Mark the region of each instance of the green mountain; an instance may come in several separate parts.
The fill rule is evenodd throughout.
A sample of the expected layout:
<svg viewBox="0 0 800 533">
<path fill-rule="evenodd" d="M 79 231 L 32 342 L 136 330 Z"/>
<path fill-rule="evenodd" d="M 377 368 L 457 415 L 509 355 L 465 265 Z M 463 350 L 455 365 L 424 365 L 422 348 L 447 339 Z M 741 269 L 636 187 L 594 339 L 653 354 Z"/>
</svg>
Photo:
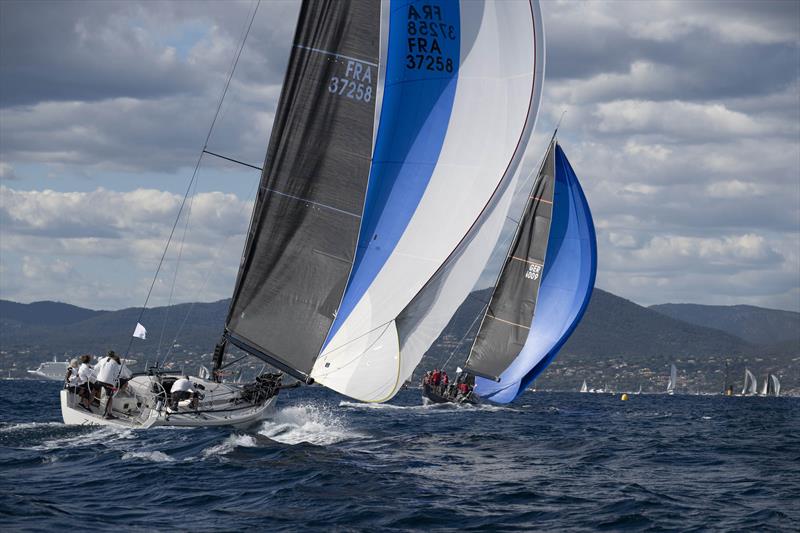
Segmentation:
<svg viewBox="0 0 800 533">
<path fill-rule="evenodd" d="M 537 381 L 536 386 L 542 388 L 574 390 L 585 378 L 592 387 L 608 386 L 620 390 L 635 390 L 640 384 L 646 392 L 665 389 L 669 364 L 674 363 L 679 367 L 679 386 L 685 391 L 717 391 L 723 388 L 727 363 L 729 384 L 741 381 L 746 366 L 759 376 L 767 372 L 779 374 L 785 391 L 800 387 L 800 350 L 794 340 L 762 345 L 731 333 L 739 319 L 739 313 L 716 313 L 718 317 L 729 316 L 732 324 L 722 319 L 712 328 L 667 316 L 661 309 L 646 308 L 602 290 L 596 288 L 583 320 L 555 360 Z M 169 361 L 189 367 L 208 363 L 214 346 L 222 332 L 229 301 L 187 304 L 147 309 L 140 321 L 148 328 L 146 341 L 131 338 L 140 310 L 133 308 L 116 311 L 95 311 L 53 302 L 28 304 L 0 301 L 0 372 L 24 375 L 24 370 L 52 357 L 85 353 L 99 354 L 111 349 L 124 353 L 130 343 L 130 356 L 142 363 L 169 356 Z M 491 292 L 487 289 L 472 294 L 459 309 L 419 366 L 414 379 L 426 370 L 448 361 L 447 370 L 463 364 L 479 324 L 476 320 Z M 771 335 L 771 339 L 791 339 L 798 329 L 788 320 L 778 325 Z M 765 316 L 782 316 L 786 312 L 751 308 Z"/>
<path fill-rule="evenodd" d="M 762 345 L 782 343 L 788 341 L 793 341 L 800 346 L 800 313 L 787 311 L 767 309 L 748 305 L 720 306 L 689 304 L 661 304 L 650 306 L 649 308 L 669 317 L 696 325 L 717 329 L 739 337 L 752 343 Z"/>
<path fill-rule="evenodd" d="M 537 381 L 536 387 L 563 390 L 576 390 L 585 378 L 591 387 L 600 388 L 606 385 L 617 390 L 636 390 L 640 384 L 646 392 L 666 389 L 669 365 L 673 363 L 679 367 L 679 383 L 685 391 L 722 391 L 728 364 L 728 383 L 741 382 L 745 366 L 758 373 L 772 371 L 780 376 L 785 390 L 800 385 L 800 351 L 791 345 L 759 346 L 722 330 L 700 326 L 672 318 L 596 288 L 584 317 L 557 357 Z M 466 332 L 490 296 L 489 289 L 473 293 L 454 316 L 438 342 L 431 349 L 415 374 L 415 380 L 426 370 L 448 361 L 447 369 L 453 369 L 465 360 L 474 337 L 477 325 L 465 336 Z"/>
</svg>

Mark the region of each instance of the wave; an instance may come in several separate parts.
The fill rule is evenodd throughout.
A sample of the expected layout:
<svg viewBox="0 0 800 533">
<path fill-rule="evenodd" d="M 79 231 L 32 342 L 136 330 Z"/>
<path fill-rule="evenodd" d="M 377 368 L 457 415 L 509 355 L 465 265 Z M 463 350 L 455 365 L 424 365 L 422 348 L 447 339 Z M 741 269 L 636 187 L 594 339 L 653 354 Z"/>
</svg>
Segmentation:
<svg viewBox="0 0 800 533">
<path fill-rule="evenodd" d="M 234 434 L 230 436 L 221 443 L 203 450 L 202 455 L 204 458 L 208 458 L 226 455 L 233 451 L 238 447 L 253 447 L 257 446 L 256 439 L 251 435 Z"/>
<path fill-rule="evenodd" d="M 61 428 L 65 427 L 63 423 L 59 422 L 28 422 L 26 423 L 11 423 L 6 425 L 5 422 L 0 428 L 0 433 L 6 433 L 18 431 L 23 431 L 32 429 L 51 428 Z"/>
<path fill-rule="evenodd" d="M 301 404 L 284 408 L 278 411 L 271 419 L 264 422 L 258 433 L 270 439 L 281 443 L 294 445 L 302 443 L 308 443 L 318 445 L 329 445 L 356 438 L 362 438 L 366 436 L 350 429 L 343 419 L 329 411 L 314 404 Z"/>
<path fill-rule="evenodd" d="M 159 451 L 148 451 L 144 452 L 125 452 L 120 459 L 124 460 L 138 459 L 156 462 L 172 462 L 176 460 L 167 454 Z"/>
</svg>

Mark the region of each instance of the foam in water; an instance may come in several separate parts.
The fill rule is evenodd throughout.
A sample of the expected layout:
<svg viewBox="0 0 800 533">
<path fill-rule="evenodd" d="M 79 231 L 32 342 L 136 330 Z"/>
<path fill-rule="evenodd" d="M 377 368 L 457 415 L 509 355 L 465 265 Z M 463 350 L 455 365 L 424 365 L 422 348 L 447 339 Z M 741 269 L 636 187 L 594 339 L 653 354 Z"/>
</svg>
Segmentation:
<svg viewBox="0 0 800 533">
<path fill-rule="evenodd" d="M 219 444 L 211 447 L 202 452 L 203 457 L 206 458 L 228 454 L 238 447 L 254 447 L 258 445 L 254 437 L 250 435 L 245 435 L 235 434 L 228 437 L 226 440 Z"/>
<path fill-rule="evenodd" d="M 319 445 L 331 445 L 348 439 L 364 437 L 362 435 L 352 431 L 344 424 L 342 420 L 329 411 L 312 404 L 289 406 L 278 411 L 272 419 L 264 422 L 258 433 L 275 441 L 287 444 L 309 443 Z"/>
<path fill-rule="evenodd" d="M 111 426 L 104 426 L 104 427 L 92 430 L 88 433 L 70 437 L 59 438 L 45 441 L 40 445 L 32 447 L 31 449 L 45 450 L 78 447 L 89 447 L 102 444 L 107 445 L 113 442 L 121 440 L 127 440 L 135 438 L 132 430 L 128 429 L 123 430 L 111 429 Z M 62 427 L 66 427 L 61 424 Z"/>
<path fill-rule="evenodd" d="M 159 451 L 150 451 L 146 452 L 127 452 L 122 455 L 122 460 L 140 459 L 155 462 L 171 462 L 176 460 L 169 455 Z"/>
<path fill-rule="evenodd" d="M 62 428 L 65 426 L 60 422 L 30 422 L 26 423 L 14 423 L 6 425 L 4 424 L 0 429 L 0 433 L 8 433 L 16 431 L 22 431 L 30 429 L 36 429 L 50 427 L 55 427 Z"/>
</svg>

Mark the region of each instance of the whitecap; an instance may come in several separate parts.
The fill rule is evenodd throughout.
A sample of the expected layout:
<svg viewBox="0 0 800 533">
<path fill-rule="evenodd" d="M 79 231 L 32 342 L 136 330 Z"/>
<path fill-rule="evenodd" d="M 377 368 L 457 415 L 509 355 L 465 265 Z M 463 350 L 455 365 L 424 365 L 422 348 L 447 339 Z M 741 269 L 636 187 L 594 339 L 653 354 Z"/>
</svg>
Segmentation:
<svg viewBox="0 0 800 533">
<path fill-rule="evenodd" d="M 311 404 L 286 407 L 280 410 L 269 420 L 264 422 L 258 433 L 275 441 L 287 444 L 309 443 L 319 445 L 329 445 L 353 438 L 360 438 L 364 436 L 353 431 L 347 427 L 343 420 L 327 410 Z"/>
<path fill-rule="evenodd" d="M 150 451 L 146 452 L 127 452 L 122 455 L 122 460 L 140 459 L 155 462 L 172 462 L 176 460 L 167 454 L 160 451 Z"/>
<path fill-rule="evenodd" d="M 250 435 L 235 434 L 230 436 L 221 443 L 206 449 L 202 451 L 202 456 L 206 458 L 228 454 L 238 447 L 253 447 L 257 446 L 256 439 Z"/>
</svg>

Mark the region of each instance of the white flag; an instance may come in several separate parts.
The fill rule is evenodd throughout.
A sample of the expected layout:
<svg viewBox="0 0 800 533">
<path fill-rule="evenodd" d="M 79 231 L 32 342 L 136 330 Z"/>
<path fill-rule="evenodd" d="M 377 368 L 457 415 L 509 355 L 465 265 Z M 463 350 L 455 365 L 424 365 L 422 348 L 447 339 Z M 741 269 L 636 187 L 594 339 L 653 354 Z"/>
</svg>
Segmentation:
<svg viewBox="0 0 800 533">
<path fill-rule="evenodd" d="M 460 373 L 464 370 L 460 367 L 457 367 L 456 373 Z"/>
<path fill-rule="evenodd" d="M 146 339 L 146 328 L 141 324 L 137 322 L 137 323 L 133 336 L 134 337 L 142 339 Z"/>
</svg>

